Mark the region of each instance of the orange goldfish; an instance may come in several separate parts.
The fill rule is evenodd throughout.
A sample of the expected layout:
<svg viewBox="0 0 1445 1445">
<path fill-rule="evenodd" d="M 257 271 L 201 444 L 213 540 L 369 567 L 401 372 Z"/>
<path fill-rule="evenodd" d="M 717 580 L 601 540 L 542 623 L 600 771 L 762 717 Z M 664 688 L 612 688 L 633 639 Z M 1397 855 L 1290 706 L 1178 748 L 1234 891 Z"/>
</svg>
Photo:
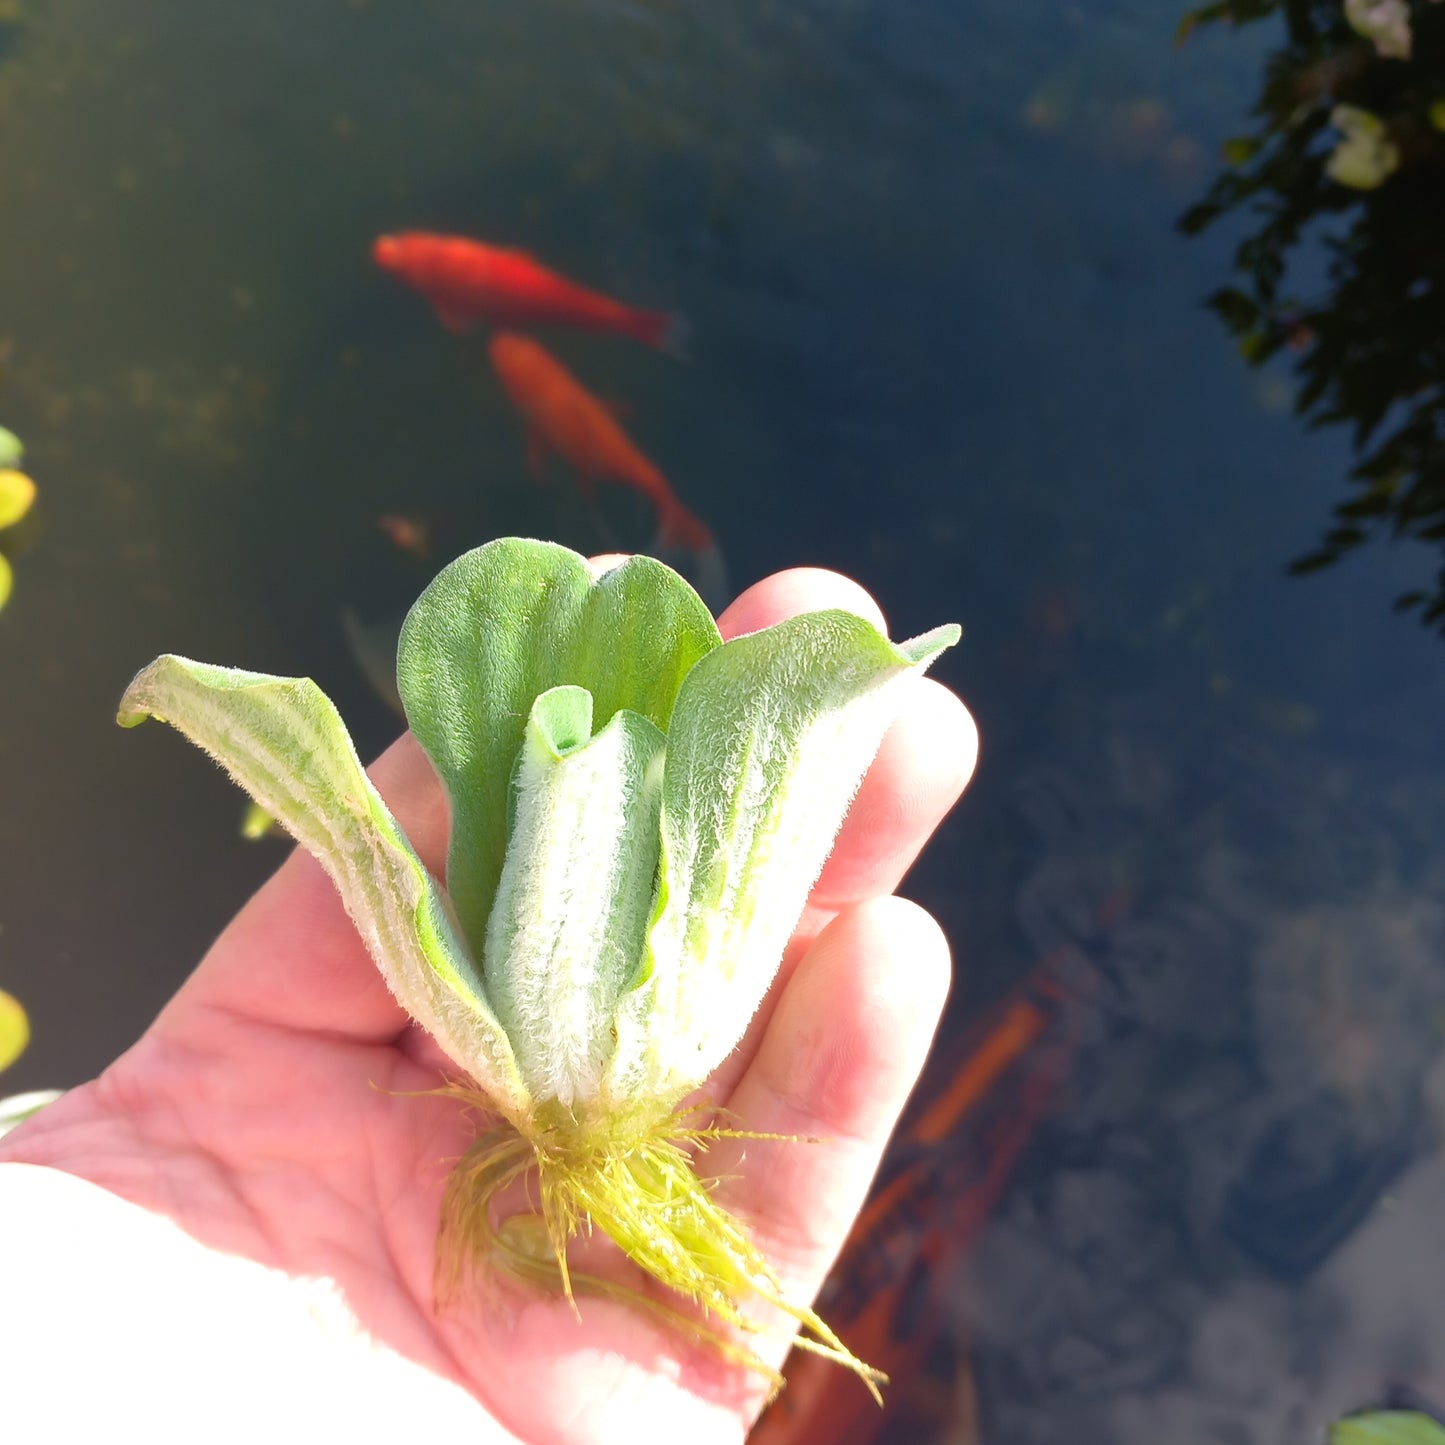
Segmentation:
<svg viewBox="0 0 1445 1445">
<path fill-rule="evenodd" d="M 432 542 L 430 526 L 425 518 L 403 514 L 385 514 L 377 518 L 378 527 L 396 549 L 420 560 L 425 560 L 430 554 Z"/>
<path fill-rule="evenodd" d="M 492 247 L 470 239 L 422 232 L 406 232 L 377 238 L 372 248 L 375 262 L 426 297 L 447 329 L 465 333 L 482 321 L 497 327 L 562 326 L 621 334 L 675 354 L 684 351 L 686 323 L 672 312 L 631 308 L 558 275 L 521 250 Z"/>
<path fill-rule="evenodd" d="M 749 1435 L 749 1445 L 871 1445 L 886 1424 L 920 1426 L 901 1438 L 913 1438 L 941 1422 L 928 1416 L 957 1410 L 954 1394 L 929 1387 L 928 1369 L 945 1334 L 946 1284 L 979 1235 L 1064 1075 L 1076 1042 L 1068 1029 L 1054 1028 L 1062 997 L 1047 963 L 969 1033 L 962 1062 L 950 1081 L 895 1139 L 884 1165 L 884 1177 L 855 1224 L 821 1295 L 848 1346 L 889 1374 L 885 1413 L 815 1356 L 795 1350 L 786 1365 L 787 1386 Z M 964 1124 L 987 1104 L 990 1113 L 981 1126 Z"/>
<path fill-rule="evenodd" d="M 494 336 L 489 347 L 491 361 L 513 406 L 526 420 L 528 466 L 538 475 L 548 451 L 557 453 L 575 469 L 582 492 L 591 499 L 597 480 L 611 480 L 637 489 L 652 501 L 658 514 L 658 545 L 701 553 L 715 547 L 707 526 L 685 508 L 657 467 L 631 442 L 606 406 L 591 394 L 538 342 L 516 334 L 501 332 Z"/>
</svg>

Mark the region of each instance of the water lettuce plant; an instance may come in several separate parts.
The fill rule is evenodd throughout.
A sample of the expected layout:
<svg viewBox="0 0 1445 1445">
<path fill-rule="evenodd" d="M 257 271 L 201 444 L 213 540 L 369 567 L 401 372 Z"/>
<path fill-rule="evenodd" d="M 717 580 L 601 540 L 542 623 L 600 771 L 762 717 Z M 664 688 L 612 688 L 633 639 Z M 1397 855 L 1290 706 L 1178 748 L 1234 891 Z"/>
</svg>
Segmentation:
<svg viewBox="0 0 1445 1445">
<path fill-rule="evenodd" d="M 409 723 L 445 788 L 452 820 L 444 886 L 426 869 L 369 781 L 336 709 L 311 680 L 265 676 L 164 655 L 136 676 L 121 702 L 120 723 L 163 718 L 209 752 L 326 867 L 396 999 L 434 1037 L 464 1076 L 451 1090 L 483 1110 L 488 1123 L 449 1178 L 439 1236 L 438 1281 L 455 1285 L 469 1267 L 491 1263 L 532 1284 L 624 1294 L 617 1286 L 568 1270 L 567 1241 L 580 1228 L 600 1228 L 644 1269 L 701 1309 L 668 1312 L 726 1351 L 758 1363 L 715 1324 L 760 1328 L 745 1307 L 757 1295 L 805 1326 L 804 1344 L 874 1378 L 809 1307 L 792 1300 L 743 1228 L 717 1205 L 694 1169 L 693 1149 L 728 1129 L 694 1095 L 738 1042 L 768 988 L 857 786 L 899 704 L 899 689 L 960 635 L 951 625 L 898 645 L 846 610 L 817 611 L 724 643 L 704 603 L 679 575 L 641 556 L 597 577 L 581 556 L 552 544 L 508 537 L 466 554 L 442 571 L 412 608 L 401 631 L 396 678 Z M 520 1177 L 534 1176 L 537 1211 L 493 1224 L 493 1196 Z"/>
</svg>

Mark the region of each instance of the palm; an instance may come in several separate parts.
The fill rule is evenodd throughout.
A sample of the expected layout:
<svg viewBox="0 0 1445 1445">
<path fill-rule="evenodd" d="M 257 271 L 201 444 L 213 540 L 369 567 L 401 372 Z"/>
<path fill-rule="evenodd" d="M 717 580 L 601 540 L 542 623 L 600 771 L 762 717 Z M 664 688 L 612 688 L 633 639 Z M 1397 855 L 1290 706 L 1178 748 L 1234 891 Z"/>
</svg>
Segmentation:
<svg viewBox="0 0 1445 1445">
<path fill-rule="evenodd" d="M 623 1305 L 584 1299 L 580 1319 L 565 1302 L 482 1283 L 435 1309 L 432 1271 L 440 1196 L 450 1162 L 465 1150 L 475 1127 L 453 1100 L 432 1095 L 447 1062 L 394 1003 L 319 866 L 298 852 L 245 908 L 143 1039 L 93 1085 L 77 1090 L 15 1137 L 6 1155 L 66 1167 L 176 1221 L 202 1242 L 299 1276 L 332 1278 L 364 1328 L 394 1351 L 468 1390 L 494 1420 L 494 1440 L 583 1442 L 617 1439 L 638 1422 L 697 1441 L 739 1439 L 767 1391 L 762 1378 L 670 1336 Z M 708 1089 L 747 1129 L 825 1137 L 818 1145 L 749 1142 L 747 1171 L 732 1170 L 738 1154 L 719 1145 L 709 1162 L 727 1206 L 748 1221 L 795 1296 L 811 1297 L 846 1231 L 931 1036 L 946 980 L 946 948 L 925 916 L 885 897 L 965 782 L 973 762 L 972 726 L 959 704 L 936 684 L 920 683 L 866 782 L 795 940 L 769 1007 Z M 439 871 L 447 834 L 444 799 L 420 751 L 408 736 L 387 752 L 371 773 L 424 859 Z M 722 617 L 724 633 L 747 630 L 808 607 L 860 604 L 856 589 L 829 574 L 789 573 L 758 585 Z M 110 1157 L 89 1145 L 84 1164 L 65 1155 L 67 1129 L 100 1118 L 115 1134 Z M 777 1359 L 787 1344 L 771 1340 L 761 1350 Z"/>
</svg>

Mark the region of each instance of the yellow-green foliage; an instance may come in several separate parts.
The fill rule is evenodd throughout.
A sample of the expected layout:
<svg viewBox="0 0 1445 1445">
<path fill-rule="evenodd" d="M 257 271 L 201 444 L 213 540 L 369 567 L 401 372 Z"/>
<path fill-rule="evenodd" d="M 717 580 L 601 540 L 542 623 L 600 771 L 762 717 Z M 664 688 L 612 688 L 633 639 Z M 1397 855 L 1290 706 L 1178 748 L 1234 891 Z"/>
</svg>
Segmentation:
<svg viewBox="0 0 1445 1445">
<path fill-rule="evenodd" d="M 0 989 L 0 1072 L 7 1068 L 17 1060 L 27 1047 L 30 1036 L 28 1019 L 24 1009 L 17 1000 L 4 991 Z"/>
<path fill-rule="evenodd" d="M 33 504 L 36 490 L 33 481 L 25 474 L 15 469 L 0 469 L 0 528 L 12 526 L 23 518 Z"/>
</svg>

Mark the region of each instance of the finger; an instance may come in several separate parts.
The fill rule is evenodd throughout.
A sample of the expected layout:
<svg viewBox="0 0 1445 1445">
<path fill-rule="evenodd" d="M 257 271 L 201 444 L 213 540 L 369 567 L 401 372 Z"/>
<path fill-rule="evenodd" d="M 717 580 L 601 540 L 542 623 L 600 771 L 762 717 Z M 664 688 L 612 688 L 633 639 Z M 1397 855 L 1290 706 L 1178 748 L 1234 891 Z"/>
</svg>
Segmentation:
<svg viewBox="0 0 1445 1445">
<path fill-rule="evenodd" d="M 916 681 L 863 781 L 809 902 L 818 915 L 813 932 L 842 906 L 893 891 L 970 779 L 977 761 L 978 735 L 971 715 L 955 695 L 931 680 Z M 800 568 L 770 576 L 746 591 L 723 613 L 718 625 L 729 637 L 769 625 L 800 611 L 840 606 L 868 617 L 882 630 L 887 630 L 883 615 L 867 592 L 846 577 L 819 569 Z"/>
<path fill-rule="evenodd" d="M 946 813 L 954 806 L 971 777 L 977 761 L 978 735 L 972 716 L 953 692 L 928 678 L 914 680 L 896 720 L 890 728 L 853 801 L 830 856 L 811 895 L 810 906 L 832 912 L 862 900 L 893 892 Z"/>
<path fill-rule="evenodd" d="M 718 626 L 724 638 L 728 639 L 761 629 L 800 613 L 839 607 L 865 617 L 886 635 L 887 625 L 880 608 L 868 592 L 855 582 L 839 573 L 817 568 L 793 568 L 771 575 L 745 590 L 718 617 Z"/>
<path fill-rule="evenodd" d="M 748 1222 L 758 1245 L 777 1270 L 791 1299 L 812 1300 L 858 1212 L 901 1110 L 919 1075 L 942 1010 L 949 982 L 949 949 L 941 931 L 930 915 L 906 900 L 883 897 L 843 912 L 818 936 L 783 993 L 756 1056 L 727 1103 L 740 1128 L 791 1137 L 780 1140 L 723 1140 L 700 1165 L 723 1176 L 715 1194 L 719 1202 Z"/>
<path fill-rule="evenodd" d="M 594 578 L 601 577 L 604 573 L 614 570 L 627 562 L 632 554 L 620 552 L 593 555 L 586 560 Z"/>
</svg>

